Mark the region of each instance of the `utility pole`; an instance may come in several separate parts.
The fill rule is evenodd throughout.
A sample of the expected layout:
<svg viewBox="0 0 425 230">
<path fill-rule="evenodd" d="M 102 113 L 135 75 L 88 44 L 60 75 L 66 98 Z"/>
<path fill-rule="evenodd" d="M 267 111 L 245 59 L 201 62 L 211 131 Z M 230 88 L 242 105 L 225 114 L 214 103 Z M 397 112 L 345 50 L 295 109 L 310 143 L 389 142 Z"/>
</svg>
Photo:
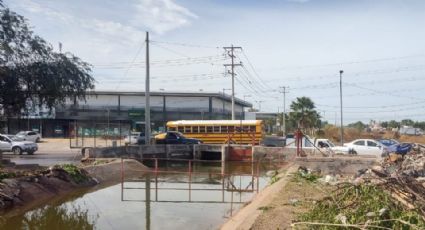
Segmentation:
<svg viewBox="0 0 425 230">
<path fill-rule="evenodd" d="M 342 78 L 343 70 L 341 70 L 339 71 L 340 75 L 340 109 L 341 115 L 340 113 L 341 119 L 341 135 L 340 133 L 341 139 L 341 145 L 342 147 L 344 142 L 344 138 L 343 121 L 343 109 L 342 92 Z"/>
<path fill-rule="evenodd" d="M 234 61 L 235 58 L 234 51 L 236 49 L 242 50 L 242 47 L 236 47 L 232 45 L 229 47 L 223 47 L 224 49 L 231 58 L 231 64 L 224 64 L 225 68 L 226 66 L 230 66 L 231 68 L 232 82 L 232 120 L 235 120 L 235 99 L 234 94 L 235 96 L 234 84 L 234 80 L 235 76 L 234 67 L 237 66 L 242 66 L 242 63 L 235 64 Z"/>
<path fill-rule="evenodd" d="M 151 127 L 149 126 L 151 125 L 150 118 L 150 73 L 149 52 L 149 32 L 146 32 L 146 69 L 145 90 L 145 144 L 148 145 L 150 144 Z"/>
<path fill-rule="evenodd" d="M 283 86 L 282 86 L 279 88 L 283 90 L 281 92 L 283 95 L 283 122 L 282 126 L 283 136 L 285 136 L 286 132 L 286 93 L 289 93 L 286 91 L 287 87 Z"/>
</svg>

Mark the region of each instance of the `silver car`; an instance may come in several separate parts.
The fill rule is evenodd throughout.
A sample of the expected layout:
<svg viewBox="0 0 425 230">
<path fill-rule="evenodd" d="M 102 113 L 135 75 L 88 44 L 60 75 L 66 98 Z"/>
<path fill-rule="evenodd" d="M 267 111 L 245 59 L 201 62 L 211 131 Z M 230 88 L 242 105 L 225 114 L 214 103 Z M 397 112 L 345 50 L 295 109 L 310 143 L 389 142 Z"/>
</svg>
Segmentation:
<svg viewBox="0 0 425 230">
<path fill-rule="evenodd" d="M 4 135 L 0 135 L 0 151 L 5 152 L 12 152 L 15 154 L 21 154 L 25 152 L 30 155 L 34 154 L 38 149 L 38 145 L 36 143 L 29 141 L 21 141 L 15 137 L 11 137 Z"/>
<path fill-rule="evenodd" d="M 36 143 L 41 141 L 41 136 L 38 132 L 32 131 L 20 131 L 20 132 L 16 134 L 16 137 L 25 141 L 31 141 Z"/>
</svg>

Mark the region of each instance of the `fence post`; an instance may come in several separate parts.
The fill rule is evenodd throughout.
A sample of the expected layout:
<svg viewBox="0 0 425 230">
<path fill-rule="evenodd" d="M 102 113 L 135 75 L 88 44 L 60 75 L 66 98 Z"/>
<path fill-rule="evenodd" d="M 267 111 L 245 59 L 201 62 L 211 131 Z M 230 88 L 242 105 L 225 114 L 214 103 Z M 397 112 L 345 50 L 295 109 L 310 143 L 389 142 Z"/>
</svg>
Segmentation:
<svg viewBox="0 0 425 230">
<path fill-rule="evenodd" d="M 121 201 L 123 201 L 124 183 L 124 170 L 123 159 L 121 156 Z"/>
<path fill-rule="evenodd" d="M 191 202 L 191 189 L 192 173 L 192 162 L 190 159 L 188 163 L 189 163 L 188 169 L 189 177 L 189 202 Z"/>
</svg>

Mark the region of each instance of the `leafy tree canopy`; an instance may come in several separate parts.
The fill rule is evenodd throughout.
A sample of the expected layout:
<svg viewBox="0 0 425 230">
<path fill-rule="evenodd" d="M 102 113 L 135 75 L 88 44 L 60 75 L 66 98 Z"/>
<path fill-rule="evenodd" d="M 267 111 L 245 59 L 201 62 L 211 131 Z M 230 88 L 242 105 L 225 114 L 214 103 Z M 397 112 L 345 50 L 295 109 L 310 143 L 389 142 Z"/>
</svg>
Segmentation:
<svg viewBox="0 0 425 230">
<path fill-rule="evenodd" d="M 62 53 L 54 52 L 52 46 L 40 37 L 34 34 L 25 18 L 12 11 L 3 4 L 0 0 L 0 109 L 3 109 L 6 115 L 17 115 L 30 104 L 41 106 L 41 104 L 50 108 L 56 105 L 65 102 L 66 98 L 74 98 L 84 99 L 86 90 L 94 88 L 94 80 L 91 74 L 91 66 L 77 57 L 70 53 Z"/>
<path fill-rule="evenodd" d="M 348 123 L 348 127 L 354 128 L 360 131 L 363 131 L 367 126 L 367 125 L 360 121 L 357 121 L 357 122 L 349 124 Z"/>
<path fill-rule="evenodd" d="M 315 106 L 313 101 L 308 97 L 297 97 L 296 100 L 291 103 L 290 107 L 292 111 L 291 111 L 289 115 L 290 123 L 294 124 L 298 124 L 300 128 L 312 128 L 320 126 L 320 117 L 319 113 L 315 110 Z"/>
</svg>

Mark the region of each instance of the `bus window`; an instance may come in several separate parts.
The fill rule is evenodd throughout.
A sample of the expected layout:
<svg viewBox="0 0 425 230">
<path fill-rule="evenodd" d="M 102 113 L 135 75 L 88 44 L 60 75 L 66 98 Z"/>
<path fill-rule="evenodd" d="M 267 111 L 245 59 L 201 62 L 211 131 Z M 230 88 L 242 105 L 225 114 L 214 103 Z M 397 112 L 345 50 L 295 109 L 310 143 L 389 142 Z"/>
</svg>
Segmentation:
<svg viewBox="0 0 425 230">
<path fill-rule="evenodd" d="M 228 131 L 229 133 L 233 133 L 234 132 L 234 128 L 236 127 L 232 126 L 228 126 Z"/>
<path fill-rule="evenodd" d="M 199 133 L 205 133 L 205 126 L 200 126 L 199 129 Z"/>
<path fill-rule="evenodd" d="M 186 133 L 191 133 L 192 132 L 191 127 L 192 126 L 185 126 L 184 131 Z"/>
<path fill-rule="evenodd" d="M 212 133 L 213 129 L 213 127 L 211 126 L 207 126 L 207 133 Z"/>
<path fill-rule="evenodd" d="M 192 128 L 192 132 L 195 133 L 199 133 L 199 127 L 197 126 L 193 126 Z"/>
<path fill-rule="evenodd" d="M 184 131 L 184 127 L 183 126 L 179 126 L 178 128 L 178 132 L 179 132 L 183 133 Z"/>
<path fill-rule="evenodd" d="M 213 132 L 216 133 L 220 133 L 220 126 L 214 126 L 213 128 Z"/>
<path fill-rule="evenodd" d="M 253 132 L 257 131 L 256 130 L 256 127 L 254 126 L 248 126 L 250 127 L 250 131 Z"/>
<path fill-rule="evenodd" d="M 227 133 L 228 131 L 228 127 L 226 126 L 221 126 L 221 133 Z"/>
<path fill-rule="evenodd" d="M 241 127 L 240 126 L 236 126 L 235 129 L 236 132 L 241 132 Z"/>
<path fill-rule="evenodd" d="M 176 127 L 169 127 L 168 130 L 171 131 L 176 131 Z"/>
</svg>

